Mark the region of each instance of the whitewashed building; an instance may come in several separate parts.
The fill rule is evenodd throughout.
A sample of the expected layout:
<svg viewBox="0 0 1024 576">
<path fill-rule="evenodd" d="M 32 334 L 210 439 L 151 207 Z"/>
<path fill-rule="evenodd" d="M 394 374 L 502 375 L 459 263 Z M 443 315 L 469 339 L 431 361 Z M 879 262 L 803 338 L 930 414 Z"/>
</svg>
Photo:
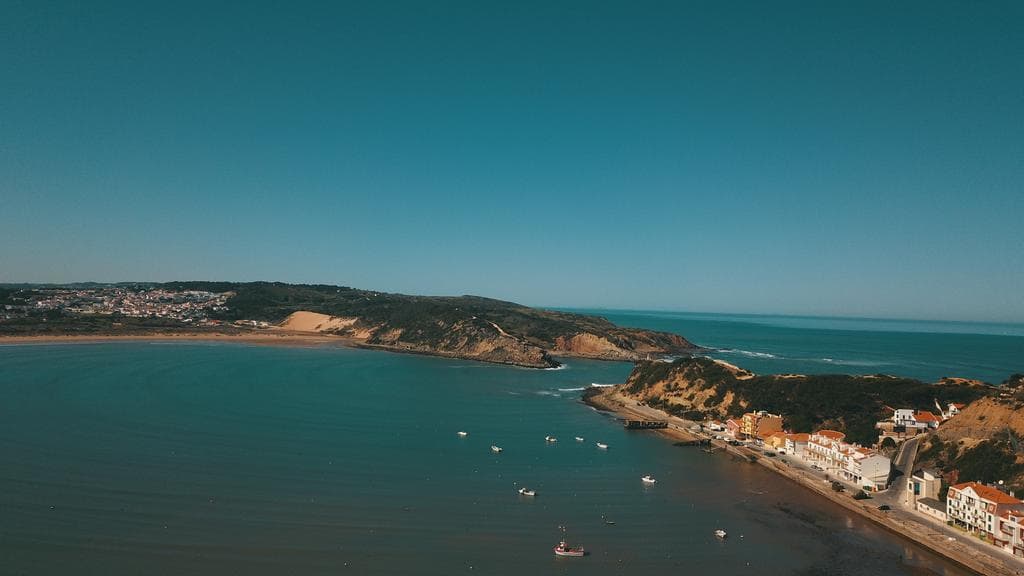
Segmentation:
<svg viewBox="0 0 1024 576">
<path fill-rule="evenodd" d="M 869 491 L 884 490 L 887 486 L 891 471 L 891 461 L 874 450 L 845 442 L 845 434 L 831 430 L 820 430 L 809 435 L 805 452 L 805 459 L 816 464 L 829 473 Z"/>
<path fill-rule="evenodd" d="M 1006 513 L 1012 513 L 1008 519 L 1012 524 L 1014 515 L 1024 514 L 1024 502 L 996 488 L 976 482 L 965 482 L 950 487 L 947 496 L 947 517 L 955 524 L 969 531 L 984 534 L 991 543 L 1004 542 L 1009 540 L 997 535 L 1001 530 L 1000 517 Z"/>
</svg>

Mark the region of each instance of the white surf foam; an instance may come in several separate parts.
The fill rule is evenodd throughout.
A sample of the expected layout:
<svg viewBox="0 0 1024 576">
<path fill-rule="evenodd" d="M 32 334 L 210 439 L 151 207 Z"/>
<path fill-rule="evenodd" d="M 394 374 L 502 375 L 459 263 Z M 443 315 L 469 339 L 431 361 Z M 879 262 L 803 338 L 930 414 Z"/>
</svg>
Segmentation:
<svg viewBox="0 0 1024 576">
<path fill-rule="evenodd" d="M 717 352 L 727 354 L 736 354 L 753 358 L 774 359 L 779 357 L 770 353 L 743 350 L 739 349 L 718 349 Z"/>
</svg>

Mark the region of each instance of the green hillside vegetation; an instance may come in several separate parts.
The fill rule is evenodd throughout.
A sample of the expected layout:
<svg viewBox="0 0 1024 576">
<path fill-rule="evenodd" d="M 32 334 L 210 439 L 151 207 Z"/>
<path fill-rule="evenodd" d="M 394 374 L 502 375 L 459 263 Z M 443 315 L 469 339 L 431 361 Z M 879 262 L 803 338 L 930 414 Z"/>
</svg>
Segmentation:
<svg viewBox="0 0 1024 576">
<path fill-rule="evenodd" d="M 329 334 L 348 338 L 358 345 L 535 367 L 559 366 L 553 354 L 610 360 L 634 360 L 658 354 L 685 354 L 697 348 L 677 334 L 619 327 L 603 318 L 527 307 L 515 303 L 475 296 L 431 297 L 384 293 L 331 285 L 296 285 L 272 282 L 172 282 L 164 284 L 132 284 L 120 286 L 123 291 L 141 291 L 160 288 L 171 292 L 194 291 L 231 294 L 220 306 L 210 306 L 190 317 L 176 312 L 178 321 L 149 318 L 125 318 L 116 312 L 79 312 L 64 302 L 83 300 L 92 308 L 98 296 L 75 294 L 47 309 L 37 309 L 31 305 L 66 287 L 1 287 L 0 298 L 26 297 L 19 311 L 0 318 L 0 334 L 16 335 L 138 333 L 163 333 L 176 329 L 192 332 L 238 331 L 231 323 L 242 320 L 279 324 L 295 312 L 304 311 L 354 319 L 350 323 L 327 330 Z M 111 286 L 76 288 L 76 290 L 111 290 Z M 207 320 L 224 321 L 220 327 Z M 151 311 L 150 316 L 162 316 Z"/>
<path fill-rule="evenodd" d="M 475 296 L 443 297 L 414 296 L 378 292 L 328 285 L 296 285 L 277 283 L 172 282 L 161 286 L 173 290 L 203 290 L 215 292 L 233 291 L 237 294 L 228 301 L 229 310 L 214 317 L 226 320 L 249 319 L 278 323 L 295 311 L 310 311 L 334 316 L 359 317 L 361 325 L 404 329 L 403 341 L 432 342 L 443 338 L 456 323 L 495 323 L 507 332 L 535 345 L 550 347 L 556 338 L 586 332 L 603 335 L 619 346 L 629 349 L 632 345 L 630 338 L 636 331 L 621 328 L 602 318 L 533 308 L 510 302 Z M 643 331 L 652 336 L 661 333 Z M 488 324 L 482 328 L 494 329 Z"/>
<path fill-rule="evenodd" d="M 692 390 L 713 389 L 713 396 L 705 402 L 709 412 L 731 392 L 735 395 L 733 401 L 723 409 L 727 416 L 739 416 L 752 408 L 782 414 L 786 428 L 798 431 L 810 431 L 823 427 L 835 428 L 846 433 L 849 441 L 874 445 L 878 437 L 875 422 L 887 416 L 886 406 L 925 409 L 934 408 L 934 401 L 968 403 L 991 392 L 989 388 L 954 384 L 931 384 L 912 379 L 882 375 L 862 376 L 829 374 L 786 377 L 775 375 L 757 375 L 747 379 L 740 379 L 729 369 L 707 358 L 680 358 L 673 363 L 655 362 L 639 363 L 625 386 L 627 392 L 637 394 L 659 382 L 669 381 L 675 374 L 684 372 Z"/>
<path fill-rule="evenodd" d="M 1015 491 L 1024 490 L 1024 463 L 1018 462 L 1018 456 L 1008 432 L 1001 432 L 988 439 L 966 448 L 953 441 L 944 441 L 937 435 L 930 435 L 927 442 L 918 454 L 918 460 L 946 472 L 948 477 L 952 474 L 958 481 L 979 481 L 985 483 L 1004 481 Z"/>
</svg>

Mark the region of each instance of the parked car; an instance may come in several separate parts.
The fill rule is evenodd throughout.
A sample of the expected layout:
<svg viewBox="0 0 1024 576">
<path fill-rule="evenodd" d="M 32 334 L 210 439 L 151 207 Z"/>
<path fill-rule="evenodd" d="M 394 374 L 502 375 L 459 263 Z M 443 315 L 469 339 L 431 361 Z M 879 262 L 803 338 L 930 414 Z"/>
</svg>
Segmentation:
<svg viewBox="0 0 1024 576">
<path fill-rule="evenodd" d="M 878 510 L 883 511 L 887 511 L 891 510 L 891 507 L 887 505 L 880 505 L 879 507 L 878 505 Z"/>
<path fill-rule="evenodd" d="M 817 465 L 812 464 L 811 467 L 813 469 L 819 471 L 824 471 L 824 469 Z"/>
</svg>

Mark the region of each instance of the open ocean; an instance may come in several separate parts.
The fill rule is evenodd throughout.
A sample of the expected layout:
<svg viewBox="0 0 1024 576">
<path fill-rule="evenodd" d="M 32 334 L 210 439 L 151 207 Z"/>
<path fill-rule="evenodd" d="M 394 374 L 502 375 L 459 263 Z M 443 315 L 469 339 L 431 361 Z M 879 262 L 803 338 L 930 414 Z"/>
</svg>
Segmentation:
<svg viewBox="0 0 1024 576">
<path fill-rule="evenodd" d="M 682 573 L 831 575 L 965 574 L 932 554 L 896 538 L 757 466 L 677 446 L 649 433 L 626 432 L 614 420 L 578 402 L 583 386 L 623 382 L 631 365 L 573 360 L 562 370 L 531 370 L 453 360 L 336 348 L 283 348 L 222 344 L 112 343 L 108 344 L 0 346 L 0 574 L 66 575 L 223 574 L 657 574 Z M 1001 381 L 1011 372 L 1024 370 L 1024 332 L 1016 326 L 954 329 L 911 330 L 901 324 L 832 320 L 601 311 L 618 323 L 676 331 L 728 360 L 758 371 L 888 373 L 926 378 L 954 375 Z M 554 559 L 560 524 L 592 553 L 583 559 Z M 523 484 L 539 491 L 533 500 L 515 494 Z M 639 478 L 648 472 L 659 479 L 646 489 Z M 727 542 L 713 538 L 716 527 L 730 531 Z M 489 452 L 491 443 L 506 449 L 500 456 Z M 608 451 L 596 450 L 595 440 L 611 444 Z"/>
</svg>

